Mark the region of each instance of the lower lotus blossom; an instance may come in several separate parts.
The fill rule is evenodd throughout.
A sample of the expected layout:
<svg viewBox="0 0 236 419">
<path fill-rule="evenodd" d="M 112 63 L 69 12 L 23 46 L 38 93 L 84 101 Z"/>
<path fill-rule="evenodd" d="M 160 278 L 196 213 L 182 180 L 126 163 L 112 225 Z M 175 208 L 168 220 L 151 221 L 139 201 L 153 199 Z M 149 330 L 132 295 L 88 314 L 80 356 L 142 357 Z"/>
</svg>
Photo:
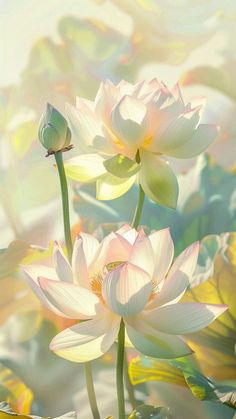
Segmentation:
<svg viewBox="0 0 236 419">
<path fill-rule="evenodd" d="M 172 358 L 181 357 L 192 353 L 191 349 L 185 342 L 181 335 L 193 333 L 207 326 L 226 310 L 227 306 L 198 303 L 178 303 L 191 281 L 198 259 L 199 243 L 193 243 L 177 257 L 173 264 L 174 246 L 168 229 L 156 231 L 147 236 L 142 229 L 138 232 L 126 224 L 119 230 L 108 235 L 100 242 L 91 235 L 83 233 L 77 237 L 73 249 L 72 264 L 68 262 L 59 244 L 55 243 L 53 254 L 54 269 L 39 265 L 24 266 L 25 277 L 36 294 L 46 306 L 57 314 L 66 318 L 83 320 L 77 324 L 64 330 L 53 338 L 50 347 L 55 353 L 64 358 L 76 362 L 85 362 L 98 358 L 108 351 L 117 338 L 122 318 L 125 324 L 127 344 L 132 344 L 137 350 L 146 355 L 157 358 Z"/>
</svg>

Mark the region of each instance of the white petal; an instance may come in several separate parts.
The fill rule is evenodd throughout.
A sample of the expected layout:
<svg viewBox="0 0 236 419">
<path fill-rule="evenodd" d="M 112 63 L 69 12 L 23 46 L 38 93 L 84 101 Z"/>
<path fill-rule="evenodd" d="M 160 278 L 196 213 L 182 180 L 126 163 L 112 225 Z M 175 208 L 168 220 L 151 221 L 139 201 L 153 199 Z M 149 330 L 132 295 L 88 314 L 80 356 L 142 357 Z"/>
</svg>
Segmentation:
<svg viewBox="0 0 236 419">
<path fill-rule="evenodd" d="M 77 98 L 76 104 L 76 108 L 67 103 L 66 107 L 66 111 L 70 128 L 72 132 L 73 137 L 73 141 L 77 143 L 79 150 L 85 153 L 91 152 L 91 146 L 95 137 L 102 134 L 100 126 L 100 122 L 97 117 L 95 113 L 88 104 L 88 102 L 81 98 Z"/>
<path fill-rule="evenodd" d="M 22 267 L 22 270 L 24 274 L 24 276 L 27 282 L 33 291 L 40 300 L 44 306 L 54 312 L 58 315 L 63 316 L 65 317 L 62 312 L 53 305 L 51 303 L 46 297 L 42 290 L 41 289 L 38 282 L 38 278 L 41 276 L 49 277 L 52 281 L 54 281 L 58 283 L 60 282 L 56 274 L 55 270 L 41 265 L 32 265 L 30 266 L 26 266 Z"/>
<path fill-rule="evenodd" d="M 115 133 L 120 140 L 128 146 L 132 148 L 138 148 L 140 144 L 144 141 L 147 128 L 147 123 L 145 117 L 147 113 L 147 109 L 144 103 L 137 99 L 130 96 L 124 96 L 118 104 L 114 108 L 112 112 L 112 128 Z"/>
<path fill-rule="evenodd" d="M 127 333 L 130 340 L 136 349 L 145 355 L 156 358 L 167 359 L 180 357 L 192 354 L 192 350 L 188 346 L 180 337 L 166 334 L 167 333 L 158 332 L 151 327 L 144 320 L 143 322 L 142 316 L 138 315 L 136 317 L 125 321 Z"/>
<path fill-rule="evenodd" d="M 103 297 L 110 309 L 121 316 L 131 316 L 141 311 L 145 307 L 152 290 L 152 286 L 150 276 L 144 271 L 136 266 L 129 263 L 126 263 L 121 265 L 107 274 L 103 281 L 102 288 Z"/>
<path fill-rule="evenodd" d="M 88 319 L 94 317 L 98 312 L 102 310 L 102 306 L 100 301 L 98 297 L 90 291 L 84 288 L 71 284 L 64 282 L 58 281 L 54 281 L 41 277 L 39 280 L 39 284 L 44 294 L 54 307 L 64 314 L 66 317 L 74 319 Z"/>
<path fill-rule="evenodd" d="M 188 279 L 189 283 L 191 283 L 191 281 L 194 271 L 195 271 L 198 258 L 199 250 L 199 242 L 195 242 L 184 250 L 176 259 L 171 268 L 168 274 L 168 277 L 172 276 L 175 272 L 180 271 L 184 274 L 185 274 Z"/>
<path fill-rule="evenodd" d="M 153 278 L 156 284 L 158 284 L 164 278 L 170 267 L 173 259 L 174 253 L 174 245 L 170 233 L 169 228 L 157 231 L 156 231 L 149 235 L 150 240 L 154 254 L 155 262 L 155 267 L 153 275 Z"/>
<path fill-rule="evenodd" d="M 152 309 L 161 306 L 165 304 L 172 304 L 178 302 L 181 298 L 189 285 L 188 277 L 184 273 L 180 271 L 176 271 L 175 273 L 164 280 L 160 291 L 155 293 L 154 299 L 148 304 L 147 308 Z"/>
<path fill-rule="evenodd" d="M 130 243 L 127 240 L 117 233 L 112 233 L 105 237 L 100 244 L 96 254 L 92 263 L 89 270 L 90 276 L 92 276 L 98 271 L 102 272 L 107 265 L 114 262 L 126 262 L 129 258 L 131 253 L 132 247 Z"/>
<path fill-rule="evenodd" d="M 109 118 L 110 113 L 113 107 L 117 102 L 119 99 L 119 89 L 109 80 L 105 80 L 107 81 L 102 81 L 100 85 L 94 102 L 95 104 L 95 111 L 99 118 L 107 122 Z"/>
<path fill-rule="evenodd" d="M 169 120 L 170 122 L 169 124 L 162 134 L 160 134 L 158 129 L 156 136 L 154 139 L 154 145 L 155 151 L 168 155 L 173 156 L 172 152 L 173 148 L 177 150 L 191 138 L 197 125 L 199 122 L 200 116 L 199 114 L 200 108 L 197 108 L 186 113 L 178 117 L 173 119 L 170 116 Z"/>
<path fill-rule="evenodd" d="M 165 333 L 176 334 L 186 334 L 195 332 L 202 329 L 211 323 L 227 309 L 227 306 L 223 305 L 216 305 L 197 303 L 180 303 L 163 306 L 147 312 L 146 319 L 147 321 L 152 327 Z"/>
<path fill-rule="evenodd" d="M 62 281 L 71 282 L 72 284 L 73 280 L 73 276 L 71 267 L 63 252 L 63 251 L 59 243 L 55 242 L 53 252 L 53 261 L 55 269 L 59 279 Z"/>
<path fill-rule="evenodd" d="M 136 175 L 133 176 L 128 178 L 119 178 L 108 173 L 105 174 L 105 175 L 100 178 L 97 182 L 96 191 L 96 196 L 98 200 L 110 200 L 115 199 L 125 194 L 133 185 L 135 181 Z"/>
<path fill-rule="evenodd" d="M 176 206 L 178 195 L 178 183 L 175 175 L 167 162 L 152 153 L 140 149 L 141 164 L 141 168 L 138 174 L 139 180 L 142 187 L 147 196 L 155 202 L 168 207 L 175 208 Z"/>
<path fill-rule="evenodd" d="M 78 236 L 75 241 L 73 249 L 72 260 L 72 267 L 73 273 L 74 283 L 86 288 L 89 288 L 88 270 L 85 255 L 82 237 Z"/>
<path fill-rule="evenodd" d="M 95 237 L 90 234 L 85 233 L 81 232 L 80 235 L 83 241 L 83 248 L 87 264 L 87 266 L 89 266 L 93 260 L 99 247 L 99 242 Z"/>
<path fill-rule="evenodd" d="M 133 264 L 141 268 L 145 271 L 152 277 L 154 269 L 154 253 L 149 238 L 145 233 L 143 230 L 140 230 L 133 245 L 132 250 L 129 261 Z"/>
<path fill-rule="evenodd" d="M 137 230 L 133 228 L 127 224 L 126 224 L 123 226 L 118 230 L 117 229 L 117 233 L 127 240 L 131 245 L 134 243 L 136 238 L 138 234 Z"/>
<path fill-rule="evenodd" d="M 97 154 L 83 154 L 65 161 L 64 165 L 66 174 L 68 177 L 76 181 L 86 183 L 92 182 L 98 179 L 102 175 L 106 173 L 105 167 L 103 164 L 104 158 Z"/>
<path fill-rule="evenodd" d="M 117 337 L 119 330 L 120 322 L 120 318 L 106 313 L 106 315 L 80 323 L 63 331 L 54 337 L 50 345 L 50 349 L 54 351 L 58 355 L 68 360 L 76 362 L 88 362 L 101 356 L 109 350 Z"/>
<path fill-rule="evenodd" d="M 195 156 L 203 152 L 213 141 L 216 137 L 218 133 L 219 129 L 216 125 L 200 124 L 188 141 L 180 146 L 173 149 L 165 154 L 178 158 L 187 159 Z"/>
</svg>

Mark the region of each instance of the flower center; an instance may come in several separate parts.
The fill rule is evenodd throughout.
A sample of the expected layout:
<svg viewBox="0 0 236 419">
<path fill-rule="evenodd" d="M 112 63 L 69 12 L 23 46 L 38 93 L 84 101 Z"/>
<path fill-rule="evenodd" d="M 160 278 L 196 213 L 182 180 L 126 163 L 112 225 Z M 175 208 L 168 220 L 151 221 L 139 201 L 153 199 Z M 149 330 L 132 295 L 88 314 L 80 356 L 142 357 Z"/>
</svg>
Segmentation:
<svg viewBox="0 0 236 419">
<path fill-rule="evenodd" d="M 102 295 L 102 289 L 103 277 L 105 276 L 100 273 L 97 274 L 91 278 L 90 282 L 91 290 L 103 300 Z M 116 262 L 111 262 L 106 265 L 105 264 L 104 273 L 105 274 L 115 269 L 122 264 L 126 262 L 122 261 L 114 261 Z"/>
</svg>

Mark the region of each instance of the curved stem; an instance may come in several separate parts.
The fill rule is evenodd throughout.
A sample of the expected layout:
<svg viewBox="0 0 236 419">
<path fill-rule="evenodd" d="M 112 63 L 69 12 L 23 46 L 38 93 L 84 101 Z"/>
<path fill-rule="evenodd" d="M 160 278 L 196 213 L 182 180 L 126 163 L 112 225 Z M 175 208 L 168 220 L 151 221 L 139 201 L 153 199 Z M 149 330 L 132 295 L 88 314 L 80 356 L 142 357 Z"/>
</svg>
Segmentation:
<svg viewBox="0 0 236 419">
<path fill-rule="evenodd" d="M 64 232 L 65 239 L 68 256 L 69 261 L 71 262 L 73 248 L 71 234 L 70 226 L 69 203 L 68 190 L 67 181 L 64 168 L 62 153 L 62 151 L 55 152 L 55 158 L 58 170 L 60 181 L 62 201 L 63 212 Z M 90 363 L 85 363 L 84 368 L 85 366 L 85 372 L 87 391 L 91 409 L 94 419 L 100 419 L 95 393 L 92 375 L 92 369 Z"/>
<path fill-rule="evenodd" d="M 95 395 L 94 385 L 92 376 L 92 372 L 91 363 L 88 363 L 88 362 L 84 364 L 86 381 L 87 389 L 90 405 L 90 406 L 93 416 L 94 419 L 100 419 L 100 415 L 99 413 Z"/>
<path fill-rule="evenodd" d="M 140 184 L 139 186 L 139 190 L 138 201 L 135 212 L 132 224 L 133 229 L 134 227 L 136 230 L 139 224 L 142 212 L 144 202 L 145 194 Z"/>
<path fill-rule="evenodd" d="M 55 153 L 55 158 L 58 170 L 60 180 L 61 192 L 62 199 L 63 215 L 64 229 L 64 233 L 67 251 L 68 255 L 68 259 L 71 261 L 73 247 L 72 242 L 70 228 L 69 204 L 68 192 L 68 188 L 67 183 L 64 167 L 62 153 L 63 152 L 59 151 Z"/>
<path fill-rule="evenodd" d="M 121 320 L 120 328 L 118 336 L 117 360 L 116 373 L 117 388 L 118 408 L 118 415 L 119 419 L 125 419 L 125 409 L 124 388 L 123 376 L 124 364 L 124 353 L 125 331 L 125 326 L 123 320 Z"/>
</svg>

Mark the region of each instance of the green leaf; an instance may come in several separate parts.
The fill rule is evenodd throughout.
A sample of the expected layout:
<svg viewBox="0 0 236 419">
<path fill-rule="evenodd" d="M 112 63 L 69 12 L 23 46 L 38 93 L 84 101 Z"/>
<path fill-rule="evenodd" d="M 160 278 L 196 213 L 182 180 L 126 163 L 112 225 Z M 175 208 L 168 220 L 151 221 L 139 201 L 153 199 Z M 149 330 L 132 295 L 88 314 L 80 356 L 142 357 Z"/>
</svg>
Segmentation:
<svg viewBox="0 0 236 419">
<path fill-rule="evenodd" d="M 150 381 L 160 381 L 167 382 L 175 384 L 186 387 L 186 383 L 182 373 L 177 368 L 172 366 L 167 362 L 154 359 L 146 357 L 139 356 L 131 360 L 129 367 L 129 373 L 131 381 L 133 385 L 139 384 Z"/>
<path fill-rule="evenodd" d="M 163 407 L 155 407 L 150 405 L 146 405 L 144 404 L 139 406 L 131 413 L 131 415 L 127 418 L 130 419 L 173 419 L 173 417 L 170 412 L 169 408 Z"/>
<path fill-rule="evenodd" d="M 5 402 L 0 402 L 0 419 L 13 419 L 13 417 L 14 417 L 18 419 L 47 419 L 45 418 L 40 416 L 29 415 L 25 415 L 19 414 L 13 411 L 13 410 L 8 403 L 4 401 Z M 75 419 L 78 417 L 77 416 L 76 412 L 69 412 L 57 418 L 54 419 Z M 46 418 L 48 419 L 50 419 L 51 418 Z"/>
<path fill-rule="evenodd" d="M 33 393 L 9 368 L 7 368 L 2 364 L 0 364 L 0 400 L 4 399 L 10 404 L 12 408 L 18 410 L 24 414 L 28 414 L 30 410 L 33 397 Z M 0 419 L 3 419 L 2 414 L 2 402 L 0 405 Z"/>
<path fill-rule="evenodd" d="M 140 165 L 136 161 L 132 160 L 127 157 L 120 154 L 117 155 L 109 159 L 104 161 L 104 165 L 107 171 L 114 175 L 115 176 L 122 178 L 127 178 L 136 174 L 140 169 Z"/>
</svg>

